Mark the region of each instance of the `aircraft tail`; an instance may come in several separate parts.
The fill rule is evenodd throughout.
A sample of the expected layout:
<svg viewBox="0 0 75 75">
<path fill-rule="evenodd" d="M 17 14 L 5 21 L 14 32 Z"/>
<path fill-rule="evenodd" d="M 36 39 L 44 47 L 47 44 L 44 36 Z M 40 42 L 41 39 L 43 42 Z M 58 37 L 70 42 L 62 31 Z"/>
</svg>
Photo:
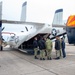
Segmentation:
<svg viewBox="0 0 75 75">
<path fill-rule="evenodd" d="M 20 20 L 22 21 L 26 21 L 26 12 L 27 6 L 27 2 L 24 2 L 22 6 L 21 18 Z"/>
<path fill-rule="evenodd" d="M 54 17 L 52 25 L 62 25 L 63 21 L 63 9 L 59 9 L 55 11 Z"/>
</svg>

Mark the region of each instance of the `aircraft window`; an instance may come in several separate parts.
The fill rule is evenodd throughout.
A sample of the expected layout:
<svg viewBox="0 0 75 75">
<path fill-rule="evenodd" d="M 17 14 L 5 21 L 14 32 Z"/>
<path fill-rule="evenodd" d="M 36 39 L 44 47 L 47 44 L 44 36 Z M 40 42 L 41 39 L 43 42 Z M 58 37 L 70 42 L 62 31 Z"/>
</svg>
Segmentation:
<svg viewBox="0 0 75 75">
<path fill-rule="evenodd" d="M 25 27 L 28 32 L 28 29 L 25 25 Z"/>
</svg>

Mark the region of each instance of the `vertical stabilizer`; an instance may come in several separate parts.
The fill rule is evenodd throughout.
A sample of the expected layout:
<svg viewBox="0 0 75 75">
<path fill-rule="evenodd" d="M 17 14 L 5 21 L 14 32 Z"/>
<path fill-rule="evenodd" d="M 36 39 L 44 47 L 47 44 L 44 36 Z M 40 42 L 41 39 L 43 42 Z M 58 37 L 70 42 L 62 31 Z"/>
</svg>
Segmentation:
<svg viewBox="0 0 75 75">
<path fill-rule="evenodd" d="M 26 21 L 26 12 L 27 6 L 27 2 L 24 2 L 22 6 L 21 18 L 21 21 Z"/>
<path fill-rule="evenodd" d="M 62 25 L 63 23 L 63 9 L 59 9 L 55 11 L 54 17 L 52 25 Z"/>
</svg>

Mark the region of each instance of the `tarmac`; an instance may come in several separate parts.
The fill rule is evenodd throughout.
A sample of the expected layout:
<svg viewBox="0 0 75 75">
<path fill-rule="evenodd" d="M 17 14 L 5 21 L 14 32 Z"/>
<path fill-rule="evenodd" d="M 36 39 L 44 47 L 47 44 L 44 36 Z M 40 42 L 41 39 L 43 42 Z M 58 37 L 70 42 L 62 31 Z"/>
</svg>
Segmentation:
<svg viewBox="0 0 75 75">
<path fill-rule="evenodd" d="M 34 59 L 34 56 L 29 54 L 24 53 L 17 50 L 8 48 L 9 47 L 3 49 L 5 50 L 1 51 L 0 52 L 0 75 L 75 75 L 75 46 L 73 45 L 66 44 L 66 54 L 67 54 L 66 58 L 62 58 L 58 60 L 53 60 L 55 59 L 50 60 L 46 60 L 48 59 L 44 60 Z M 55 58 L 55 49 L 53 48 L 52 54 L 52 58 Z M 39 54 L 38 57 L 39 59 Z"/>
</svg>

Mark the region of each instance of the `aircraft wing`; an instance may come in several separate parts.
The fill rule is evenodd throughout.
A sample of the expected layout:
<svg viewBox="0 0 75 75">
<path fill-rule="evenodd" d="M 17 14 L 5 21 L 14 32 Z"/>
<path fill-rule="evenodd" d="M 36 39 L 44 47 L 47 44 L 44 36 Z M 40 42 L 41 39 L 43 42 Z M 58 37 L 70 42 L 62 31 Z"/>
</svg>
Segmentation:
<svg viewBox="0 0 75 75">
<path fill-rule="evenodd" d="M 41 23 L 31 22 L 19 21 L 6 20 L 0 20 L 2 23 L 15 24 L 21 24 L 34 25 L 44 25 L 46 23 Z"/>
<path fill-rule="evenodd" d="M 21 24 L 34 25 L 44 25 L 46 23 L 43 23 L 31 22 L 19 21 L 6 20 L 0 20 L 2 23 L 15 24 Z M 66 26 L 67 25 L 63 25 L 53 24 L 52 27 L 60 27 L 65 28 Z"/>
</svg>

